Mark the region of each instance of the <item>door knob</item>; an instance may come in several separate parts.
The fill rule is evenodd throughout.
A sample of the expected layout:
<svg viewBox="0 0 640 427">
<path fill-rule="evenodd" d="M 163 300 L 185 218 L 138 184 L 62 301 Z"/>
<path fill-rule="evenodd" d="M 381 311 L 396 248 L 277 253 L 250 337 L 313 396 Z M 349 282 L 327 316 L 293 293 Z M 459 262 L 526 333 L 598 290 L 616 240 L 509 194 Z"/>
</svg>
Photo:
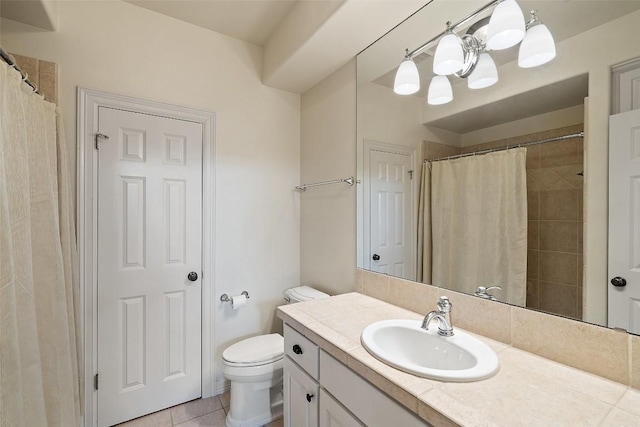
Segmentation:
<svg viewBox="0 0 640 427">
<path fill-rule="evenodd" d="M 193 272 L 188 273 L 188 277 L 187 275 L 188 280 L 193 282 L 197 280 L 198 279 L 198 275 L 197 273 L 192 271 Z"/>
<path fill-rule="evenodd" d="M 375 262 L 376 261 L 380 260 L 380 256 L 377 254 L 373 254 L 372 258 Z"/>
<path fill-rule="evenodd" d="M 611 279 L 611 284 L 617 287 L 622 287 L 626 286 L 627 282 L 625 281 L 627 280 L 622 277 L 618 276 L 615 277 Z"/>
</svg>

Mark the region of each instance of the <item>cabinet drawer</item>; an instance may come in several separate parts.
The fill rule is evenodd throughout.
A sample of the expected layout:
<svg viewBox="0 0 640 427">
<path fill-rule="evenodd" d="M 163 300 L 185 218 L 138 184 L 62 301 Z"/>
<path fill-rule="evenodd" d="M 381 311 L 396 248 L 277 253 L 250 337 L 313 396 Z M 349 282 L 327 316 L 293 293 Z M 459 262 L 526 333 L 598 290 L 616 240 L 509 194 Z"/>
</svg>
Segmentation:
<svg viewBox="0 0 640 427">
<path fill-rule="evenodd" d="M 308 373 L 313 379 L 318 379 L 318 346 L 309 340 L 290 326 L 286 324 L 284 326 L 284 335 L 285 355 L 294 361 Z"/>
<path fill-rule="evenodd" d="M 354 415 L 368 427 L 387 427 L 391 426 L 414 427 L 431 426 L 427 422 L 420 419 L 412 413 L 335 359 L 323 351 L 320 351 L 320 384 Z"/>
</svg>

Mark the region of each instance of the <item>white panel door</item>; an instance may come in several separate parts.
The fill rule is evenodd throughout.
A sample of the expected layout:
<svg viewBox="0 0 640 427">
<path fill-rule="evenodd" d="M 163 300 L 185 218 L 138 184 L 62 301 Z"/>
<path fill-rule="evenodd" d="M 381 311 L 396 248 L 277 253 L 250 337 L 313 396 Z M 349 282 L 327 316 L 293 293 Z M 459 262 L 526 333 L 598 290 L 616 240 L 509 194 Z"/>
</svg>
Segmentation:
<svg viewBox="0 0 640 427">
<path fill-rule="evenodd" d="M 620 87 L 619 91 L 620 101 L 619 109 L 621 113 L 636 109 L 640 109 L 640 68 L 635 68 L 620 74 L 619 79 L 620 79 L 619 83 Z"/>
<path fill-rule="evenodd" d="M 371 270 L 415 281 L 415 262 L 414 258 L 415 234 L 412 224 L 412 214 L 414 207 L 411 183 L 411 168 L 412 164 L 410 155 L 371 150 L 369 154 L 370 210 L 370 260 Z"/>
<path fill-rule="evenodd" d="M 640 109 L 610 116 L 609 161 L 609 257 L 608 326 L 623 328 L 635 334 L 640 334 Z"/>
<path fill-rule="evenodd" d="M 98 426 L 108 426 L 197 398 L 201 396 L 201 279 L 202 169 L 202 124 L 101 107 L 98 116 L 100 133 L 110 136 L 100 142 L 98 181 L 98 372 L 99 376 L 98 401 Z"/>
</svg>

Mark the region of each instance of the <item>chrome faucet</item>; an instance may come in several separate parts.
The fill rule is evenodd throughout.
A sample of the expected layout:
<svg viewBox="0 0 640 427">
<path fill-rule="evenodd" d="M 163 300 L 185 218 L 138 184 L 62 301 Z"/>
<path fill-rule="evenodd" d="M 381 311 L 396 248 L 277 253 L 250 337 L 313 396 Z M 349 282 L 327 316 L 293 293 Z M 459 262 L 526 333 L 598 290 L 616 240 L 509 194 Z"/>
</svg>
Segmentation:
<svg viewBox="0 0 640 427">
<path fill-rule="evenodd" d="M 489 293 L 489 291 L 496 289 L 497 290 L 501 290 L 503 289 L 499 286 L 491 286 L 489 287 L 479 286 L 475 292 L 475 296 L 493 301 L 497 301 L 497 299 L 494 295 Z"/>
<path fill-rule="evenodd" d="M 429 330 L 429 325 L 433 319 L 438 319 L 438 334 L 442 336 L 449 337 L 454 335 L 450 316 L 452 305 L 447 296 L 441 296 L 437 304 L 437 310 L 427 313 L 424 318 L 421 327 L 426 330 Z"/>
</svg>

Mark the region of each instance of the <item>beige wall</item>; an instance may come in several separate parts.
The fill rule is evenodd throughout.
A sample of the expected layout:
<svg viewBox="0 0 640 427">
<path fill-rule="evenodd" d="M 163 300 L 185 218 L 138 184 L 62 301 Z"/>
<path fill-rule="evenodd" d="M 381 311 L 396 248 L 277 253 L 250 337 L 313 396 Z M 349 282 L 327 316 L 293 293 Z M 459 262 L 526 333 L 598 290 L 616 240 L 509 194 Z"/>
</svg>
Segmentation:
<svg viewBox="0 0 640 427">
<path fill-rule="evenodd" d="M 356 218 L 356 185 L 350 187 L 345 184 L 336 184 L 309 189 L 300 195 L 301 221 L 301 283 L 313 286 L 332 294 L 353 291 L 355 286 L 356 244 L 355 222 Z M 311 183 L 355 176 L 356 170 L 356 63 L 352 60 L 302 96 L 301 111 L 301 159 L 302 182 Z"/>
<path fill-rule="evenodd" d="M 78 86 L 216 112 L 216 184 L 215 287 L 214 291 L 216 380 L 222 381 L 220 355 L 225 346 L 250 335 L 278 329 L 273 309 L 282 301 L 282 290 L 300 283 L 299 268 L 300 234 L 298 196 L 292 189 L 299 183 L 300 96 L 264 86 L 261 82 L 262 51 L 258 47 L 119 1 L 59 1 L 59 32 L 46 32 L 12 21 L 2 20 L 1 32 L 3 47 L 12 52 L 58 63 L 60 72 L 59 100 L 65 114 L 65 124 L 73 158 L 71 164 L 75 164 L 76 90 Z M 231 311 L 217 299 L 223 293 L 236 294 L 246 289 L 251 295 L 248 305 L 240 311 Z"/>
</svg>

